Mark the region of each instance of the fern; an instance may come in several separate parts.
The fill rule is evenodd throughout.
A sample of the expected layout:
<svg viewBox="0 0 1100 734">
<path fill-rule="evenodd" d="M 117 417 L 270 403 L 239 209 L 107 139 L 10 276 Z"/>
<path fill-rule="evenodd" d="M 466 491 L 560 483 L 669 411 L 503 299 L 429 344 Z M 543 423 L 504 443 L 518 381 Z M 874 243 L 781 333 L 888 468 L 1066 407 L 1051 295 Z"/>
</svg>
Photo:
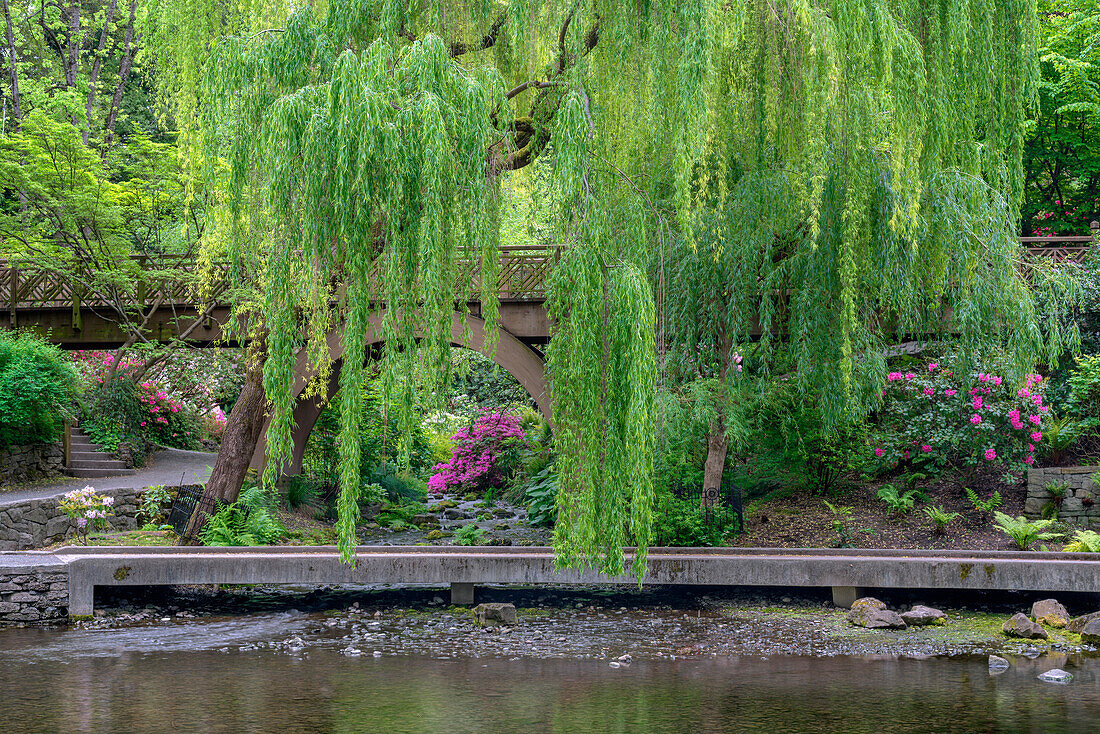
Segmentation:
<svg viewBox="0 0 1100 734">
<path fill-rule="evenodd" d="M 1100 533 L 1089 530 L 1080 530 L 1075 533 L 1073 540 L 1062 549 L 1067 552 L 1075 552 L 1100 553 Z"/>
<path fill-rule="evenodd" d="M 239 546 L 268 545 L 276 542 L 287 535 L 287 530 L 274 516 L 275 500 L 271 493 L 259 488 L 254 487 L 243 491 L 237 501 L 231 504 L 221 504 L 217 512 L 209 519 L 200 536 L 204 546 Z"/>
<path fill-rule="evenodd" d="M 1031 521 L 1022 516 L 1014 518 L 1004 513 L 994 512 L 996 526 L 1011 537 L 1020 550 L 1027 550 L 1037 541 L 1053 540 L 1061 537 L 1061 533 L 1045 531 L 1056 522 L 1052 519 L 1046 519 Z"/>
<path fill-rule="evenodd" d="M 964 490 L 969 501 L 980 513 L 987 514 L 991 513 L 998 509 L 1003 503 L 1003 499 L 999 491 L 994 491 L 987 500 L 982 500 L 976 492 L 969 488 Z"/>
<path fill-rule="evenodd" d="M 947 525 L 960 517 L 960 513 L 946 511 L 940 506 L 931 506 L 923 509 L 923 512 L 933 521 L 935 528 L 935 535 L 943 535 Z"/>
<path fill-rule="evenodd" d="M 904 515 L 913 509 L 917 498 L 923 495 L 916 489 L 910 489 L 900 495 L 896 488 L 892 485 L 887 484 L 880 488 L 876 494 L 876 496 L 888 505 L 890 512 L 900 516 Z"/>
</svg>

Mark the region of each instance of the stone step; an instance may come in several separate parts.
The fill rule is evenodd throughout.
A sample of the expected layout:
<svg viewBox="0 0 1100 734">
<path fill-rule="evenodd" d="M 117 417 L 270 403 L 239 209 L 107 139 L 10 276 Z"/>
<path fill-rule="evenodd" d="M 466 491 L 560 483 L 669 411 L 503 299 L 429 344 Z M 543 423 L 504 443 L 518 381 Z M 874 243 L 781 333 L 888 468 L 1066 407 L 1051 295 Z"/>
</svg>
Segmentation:
<svg viewBox="0 0 1100 734">
<path fill-rule="evenodd" d="M 104 458 L 96 459 L 86 459 L 78 461 L 72 461 L 70 469 L 109 469 L 114 470 L 127 468 L 124 462 L 104 456 Z"/>
<path fill-rule="evenodd" d="M 129 476 L 135 473 L 135 469 L 89 469 L 71 468 L 67 470 L 70 476 L 81 478 L 95 478 L 125 476 Z"/>
<path fill-rule="evenodd" d="M 114 456 L 107 452 L 92 450 L 74 450 L 70 452 L 70 456 L 73 461 L 90 460 L 113 460 Z"/>
<path fill-rule="evenodd" d="M 98 452 L 103 453 L 104 451 L 103 447 L 89 441 L 84 441 L 80 442 L 74 441 L 70 443 L 71 452 Z"/>
</svg>

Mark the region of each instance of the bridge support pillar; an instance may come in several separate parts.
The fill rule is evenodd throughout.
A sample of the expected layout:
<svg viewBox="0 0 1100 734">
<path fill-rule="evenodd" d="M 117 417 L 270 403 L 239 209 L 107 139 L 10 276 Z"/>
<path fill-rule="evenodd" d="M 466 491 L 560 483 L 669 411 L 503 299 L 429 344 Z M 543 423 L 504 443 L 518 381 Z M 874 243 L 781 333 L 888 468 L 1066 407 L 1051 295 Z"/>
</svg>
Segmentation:
<svg viewBox="0 0 1100 734">
<path fill-rule="evenodd" d="M 832 586 L 832 601 L 835 606 L 843 608 L 850 608 L 855 601 L 864 595 L 864 590 L 862 587 L 848 586 Z"/>
<path fill-rule="evenodd" d="M 472 583 L 450 583 L 451 605 L 473 605 L 475 600 L 475 585 Z"/>
<path fill-rule="evenodd" d="M 77 618 L 92 617 L 94 609 L 94 585 L 73 573 L 73 569 L 70 566 L 69 573 L 68 592 L 69 596 L 68 611 L 70 618 Z"/>
</svg>

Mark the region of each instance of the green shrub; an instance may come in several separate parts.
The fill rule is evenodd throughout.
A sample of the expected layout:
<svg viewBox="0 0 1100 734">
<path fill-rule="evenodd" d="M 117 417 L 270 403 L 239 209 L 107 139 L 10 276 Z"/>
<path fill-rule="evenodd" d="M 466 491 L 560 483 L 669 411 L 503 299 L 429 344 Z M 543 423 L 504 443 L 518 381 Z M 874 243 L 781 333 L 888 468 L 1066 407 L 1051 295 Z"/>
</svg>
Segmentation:
<svg viewBox="0 0 1100 734">
<path fill-rule="evenodd" d="M 152 486 L 145 490 L 142 496 L 141 503 L 138 513 L 138 518 L 145 524 L 159 527 L 167 521 L 167 516 L 175 496 L 174 492 L 165 486 Z"/>
<path fill-rule="evenodd" d="M 290 478 L 286 481 L 283 493 L 284 504 L 291 510 L 303 509 L 307 511 L 317 511 L 322 508 L 324 493 L 322 481 L 316 478 L 299 475 Z"/>
<path fill-rule="evenodd" d="M 454 537 L 455 544 L 465 546 L 471 546 L 480 545 L 483 538 L 487 533 L 486 530 L 473 523 L 464 526 L 455 532 Z"/>
<path fill-rule="evenodd" d="M 237 501 L 228 505 L 221 505 L 217 511 L 208 521 L 201 534 L 201 541 L 208 546 L 243 546 L 266 545 L 274 543 L 287 535 L 287 530 L 276 518 L 274 513 L 275 501 L 272 494 L 259 488 L 253 487 L 243 491 Z"/>
<path fill-rule="evenodd" d="M 364 474 L 363 478 L 366 483 L 380 485 L 384 491 L 387 498 L 390 502 L 404 502 L 408 501 L 421 502 L 427 497 L 427 486 L 425 482 L 407 471 L 399 471 L 395 465 L 388 463 L 384 463 L 369 468 Z"/>
<path fill-rule="evenodd" d="M 78 378 L 75 370 L 59 349 L 50 345 L 42 338 L 31 334 L 0 331 L 0 447 L 57 441 L 60 436 L 64 422 L 75 418 L 74 408 L 78 393 Z"/>
<path fill-rule="evenodd" d="M 1093 355 L 1081 355 L 1076 360 L 1076 365 L 1067 381 L 1068 395 L 1066 402 L 1067 411 L 1081 419 L 1092 428 L 1100 427 L 1100 354 Z"/>
<path fill-rule="evenodd" d="M 838 542 L 837 547 L 850 547 L 852 543 L 851 531 L 848 527 L 848 523 L 851 519 L 853 508 L 846 506 L 834 505 L 827 501 L 822 501 L 832 515 L 832 527 L 838 536 Z"/>
<path fill-rule="evenodd" d="M 1057 521 L 1050 519 L 1043 519 L 1035 521 L 1029 521 L 1023 516 L 1014 518 L 1004 513 L 994 512 L 996 526 L 1011 537 L 1020 550 L 1027 550 L 1036 542 L 1042 540 L 1051 540 L 1060 537 L 1059 533 L 1045 531 Z"/>
<path fill-rule="evenodd" d="M 721 515 L 710 515 L 708 523 L 708 512 L 695 502 L 678 498 L 667 491 L 658 494 L 654 509 L 653 524 L 654 542 L 656 546 L 690 547 L 716 546 L 722 544 L 725 535 L 736 530 L 736 523 Z"/>
<path fill-rule="evenodd" d="M 550 527 L 555 523 L 557 516 L 558 475 L 554 466 L 550 465 L 533 476 L 523 487 L 523 496 L 528 512 L 528 524 L 535 526 Z"/>
</svg>

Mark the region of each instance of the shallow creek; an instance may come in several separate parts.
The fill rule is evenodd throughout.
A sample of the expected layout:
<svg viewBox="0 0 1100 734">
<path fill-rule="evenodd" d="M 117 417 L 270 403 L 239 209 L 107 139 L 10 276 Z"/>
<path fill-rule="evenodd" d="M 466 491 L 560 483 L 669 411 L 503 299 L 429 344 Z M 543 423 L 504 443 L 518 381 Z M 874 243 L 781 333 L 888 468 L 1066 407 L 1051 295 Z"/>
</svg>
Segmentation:
<svg viewBox="0 0 1100 734">
<path fill-rule="evenodd" d="M 477 629 L 467 611 L 447 606 L 440 589 L 337 589 L 250 589 L 104 594 L 99 618 L 64 629 L 0 629 L 0 699 L 5 709 L 0 731 L 23 732 L 342 732 L 788 732 L 984 731 L 1095 732 L 1100 718 L 1100 657 L 1076 644 L 1036 647 L 990 635 L 992 615 L 974 609 L 949 611 L 951 624 L 938 630 L 871 632 L 848 627 L 842 614 L 817 595 L 774 597 L 739 591 L 487 589 L 484 599 L 515 602 L 521 622 L 512 628 Z M 1042 682 L 1035 676 L 1056 666 L 1074 674 L 1066 686 Z M 991 676 L 985 654 L 998 651 L 1013 661 L 1010 670 Z"/>
</svg>

